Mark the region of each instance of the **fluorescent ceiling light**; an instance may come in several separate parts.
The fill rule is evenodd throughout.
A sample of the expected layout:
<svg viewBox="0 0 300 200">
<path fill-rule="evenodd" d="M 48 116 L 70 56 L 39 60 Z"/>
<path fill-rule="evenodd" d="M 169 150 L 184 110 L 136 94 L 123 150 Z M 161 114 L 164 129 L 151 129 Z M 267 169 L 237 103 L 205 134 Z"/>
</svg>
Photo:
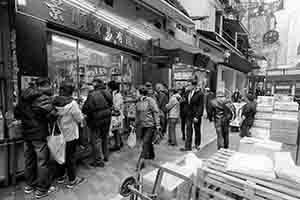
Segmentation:
<svg viewBox="0 0 300 200">
<path fill-rule="evenodd" d="M 17 0 L 17 5 L 22 6 L 26 6 L 27 4 L 27 0 Z"/>
<path fill-rule="evenodd" d="M 52 35 L 52 40 L 55 42 L 66 45 L 67 46 L 74 48 L 76 48 L 76 41 L 63 37 L 57 36 L 59 35 Z M 109 54 L 95 50 L 91 48 L 85 46 L 79 43 L 79 48 L 80 50 L 84 50 L 89 52 L 97 54 L 101 56 L 108 56 Z"/>
<path fill-rule="evenodd" d="M 87 12 L 92 12 L 96 17 L 109 23 L 117 27 L 124 29 L 130 33 L 131 33 L 145 40 L 150 40 L 152 37 L 144 32 L 132 27 L 132 26 L 125 22 L 112 15 L 112 14 L 107 12 L 103 10 L 100 10 L 95 6 L 85 1 L 81 0 L 63 0 L 66 2 Z"/>
</svg>

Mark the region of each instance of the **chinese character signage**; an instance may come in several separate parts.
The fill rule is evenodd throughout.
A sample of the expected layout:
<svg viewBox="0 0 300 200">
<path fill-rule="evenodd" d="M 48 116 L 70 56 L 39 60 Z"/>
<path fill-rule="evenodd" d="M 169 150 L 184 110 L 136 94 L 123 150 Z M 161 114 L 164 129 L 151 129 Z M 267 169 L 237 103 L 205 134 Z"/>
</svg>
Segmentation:
<svg viewBox="0 0 300 200">
<path fill-rule="evenodd" d="M 58 24 L 62 25 L 69 28 L 80 32 L 104 41 L 120 46 L 124 47 L 143 53 L 146 49 L 146 41 L 143 40 L 123 30 L 119 27 L 114 26 L 101 20 L 92 13 L 86 11 L 73 6 L 62 0 L 28 0 L 26 5 L 17 5 L 17 11 L 33 16 L 37 18 Z"/>
</svg>

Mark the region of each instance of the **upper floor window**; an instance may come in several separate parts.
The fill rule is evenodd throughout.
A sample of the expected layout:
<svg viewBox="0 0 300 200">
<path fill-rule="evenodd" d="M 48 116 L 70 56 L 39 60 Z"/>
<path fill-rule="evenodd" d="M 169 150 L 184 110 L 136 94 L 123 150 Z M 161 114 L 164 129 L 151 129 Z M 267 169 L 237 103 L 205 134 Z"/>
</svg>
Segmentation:
<svg viewBox="0 0 300 200">
<path fill-rule="evenodd" d="M 114 0 L 104 0 L 104 3 L 109 6 L 112 7 L 113 7 L 114 3 Z"/>
<path fill-rule="evenodd" d="M 178 23 L 176 24 L 176 28 L 186 33 L 188 33 L 188 28 Z"/>
</svg>

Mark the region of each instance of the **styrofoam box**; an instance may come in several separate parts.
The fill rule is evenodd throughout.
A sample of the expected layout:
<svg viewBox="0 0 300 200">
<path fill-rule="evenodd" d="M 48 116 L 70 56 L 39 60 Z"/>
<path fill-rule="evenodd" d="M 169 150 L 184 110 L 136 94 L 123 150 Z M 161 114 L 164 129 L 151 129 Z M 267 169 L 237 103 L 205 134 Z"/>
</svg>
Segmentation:
<svg viewBox="0 0 300 200">
<path fill-rule="evenodd" d="M 299 104 L 295 102 L 288 103 L 276 102 L 274 106 L 274 110 L 290 111 L 294 111 L 298 112 L 299 106 Z"/>
<path fill-rule="evenodd" d="M 255 116 L 255 119 L 262 120 L 272 120 L 272 113 L 268 112 L 257 112 Z"/>
<path fill-rule="evenodd" d="M 275 129 L 289 129 L 296 130 L 298 129 L 299 121 L 297 119 L 281 118 L 276 118 L 276 117 L 275 115 L 272 119 L 271 127 Z"/>
<path fill-rule="evenodd" d="M 244 137 L 244 138 L 240 140 L 239 149 L 238 151 L 242 153 L 253 154 L 260 154 L 265 155 L 272 159 L 274 159 L 274 153 L 276 152 L 280 152 L 282 148 L 282 143 L 269 140 L 264 140 L 256 138 L 254 138 Z"/>
<path fill-rule="evenodd" d="M 255 138 L 264 139 L 270 139 L 270 129 L 263 128 L 257 127 L 252 127 L 250 131 L 251 135 Z"/>
<path fill-rule="evenodd" d="M 297 145 L 293 145 L 283 144 L 282 149 L 281 151 L 284 152 L 290 152 L 292 157 L 294 161 L 295 162 L 296 162 L 297 152 Z"/>
<path fill-rule="evenodd" d="M 271 121 L 267 120 L 254 120 L 253 126 L 256 127 L 258 127 L 270 129 L 271 127 Z"/>
<path fill-rule="evenodd" d="M 272 118 L 279 119 L 295 119 L 297 120 L 298 118 L 298 114 L 299 116 L 298 112 L 294 112 L 282 111 L 274 111 L 273 116 L 272 114 Z"/>
<path fill-rule="evenodd" d="M 274 97 L 266 96 L 258 96 L 257 99 L 258 104 L 263 103 L 271 105 L 275 104 L 274 103 Z"/>
<path fill-rule="evenodd" d="M 257 105 L 257 108 L 256 108 L 258 112 L 273 112 L 273 106 L 267 105 Z"/>
<path fill-rule="evenodd" d="M 270 139 L 276 141 L 291 145 L 295 145 L 297 144 L 297 140 L 298 136 L 297 134 L 290 134 L 284 131 L 280 132 L 278 132 L 272 131 L 271 134 Z"/>
</svg>

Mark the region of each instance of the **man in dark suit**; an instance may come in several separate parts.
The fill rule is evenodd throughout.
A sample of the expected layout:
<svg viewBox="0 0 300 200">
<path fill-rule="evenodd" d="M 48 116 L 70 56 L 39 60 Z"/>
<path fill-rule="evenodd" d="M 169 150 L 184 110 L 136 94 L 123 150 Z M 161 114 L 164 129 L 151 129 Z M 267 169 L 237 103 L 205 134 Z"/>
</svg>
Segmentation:
<svg viewBox="0 0 300 200">
<path fill-rule="evenodd" d="M 180 150 L 183 151 L 191 151 L 192 149 L 193 130 L 193 126 L 194 126 L 195 138 L 195 145 L 198 151 L 201 143 L 201 122 L 203 113 L 204 105 L 204 96 L 200 89 L 197 88 L 197 80 L 193 80 L 191 90 L 186 94 L 187 108 L 186 123 L 187 121 L 187 132 L 185 144 L 185 147 Z"/>
</svg>

